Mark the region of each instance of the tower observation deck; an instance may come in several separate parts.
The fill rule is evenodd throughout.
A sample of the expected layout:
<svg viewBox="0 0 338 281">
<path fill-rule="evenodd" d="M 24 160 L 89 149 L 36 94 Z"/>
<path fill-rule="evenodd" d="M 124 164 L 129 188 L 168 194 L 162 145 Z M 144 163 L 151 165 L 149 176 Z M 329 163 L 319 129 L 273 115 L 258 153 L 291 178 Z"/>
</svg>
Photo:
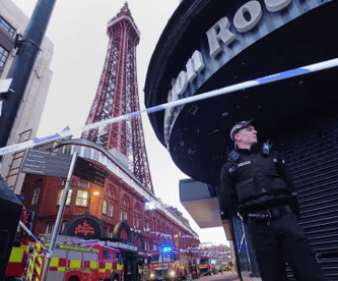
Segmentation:
<svg viewBox="0 0 338 281">
<path fill-rule="evenodd" d="M 140 33 L 132 17 L 127 1 L 117 15 L 108 22 L 107 33 L 109 37 L 109 42 L 103 69 L 97 91 L 87 119 L 86 124 L 90 124 L 103 120 L 123 115 L 140 110 L 137 81 L 136 56 L 136 48 L 140 39 Z M 141 118 L 139 115 L 138 117 L 109 125 L 105 125 L 94 130 L 83 132 L 82 137 L 90 140 L 105 147 L 109 151 L 123 161 L 133 173 L 147 189 L 153 192 L 153 189 L 145 145 L 143 129 Z"/>
</svg>

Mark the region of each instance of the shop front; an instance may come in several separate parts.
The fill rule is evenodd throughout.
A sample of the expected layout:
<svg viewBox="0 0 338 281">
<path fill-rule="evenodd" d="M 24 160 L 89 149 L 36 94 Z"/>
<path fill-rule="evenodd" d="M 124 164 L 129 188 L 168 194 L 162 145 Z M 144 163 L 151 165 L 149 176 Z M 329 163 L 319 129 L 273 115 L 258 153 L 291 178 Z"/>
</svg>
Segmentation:
<svg viewBox="0 0 338 281">
<path fill-rule="evenodd" d="M 156 113 L 149 114 L 150 121 L 159 140 L 168 150 L 175 164 L 196 182 L 196 188 L 190 183 L 191 192 L 183 191 L 196 197 L 197 184 L 205 184 L 205 189 L 218 186 L 220 169 L 233 147 L 228 133 L 233 124 L 242 120 L 255 119 L 260 141 L 270 140 L 286 159 L 297 190 L 301 216 L 300 221 L 328 279 L 337 274 L 338 240 L 330 237 L 337 237 L 338 202 L 336 198 L 338 179 L 335 175 L 338 161 L 334 155 L 337 144 L 338 100 L 334 90 L 338 72 L 337 67 L 314 73 L 308 72 L 304 69 L 299 70 L 303 75 L 247 89 L 241 89 L 224 95 L 170 108 Z M 145 87 L 145 103 L 147 108 L 197 95 L 239 83 L 260 78 L 338 57 L 338 45 L 335 15 L 338 10 L 338 1 L 264 0 L 251 1 L 245 0 L 227 1 L 205 0 L 201 1 L 185 0 L 178 7 L 168 22 L 158 42 L 149 65 Z M 212 215 L 220 211 L 218 206 L 207 202 L 215 199 L 215 194 L 209 193 L 209 197 L 203 197 L 205 204 L 194 206 L 194 198 L 185 197 L 182 202 L 194 218 L 202 209 Z M 274 80 L 272 76 L 257 81 Z M 214 227 L 220 223 L 216 218 Z"/>
</svg>

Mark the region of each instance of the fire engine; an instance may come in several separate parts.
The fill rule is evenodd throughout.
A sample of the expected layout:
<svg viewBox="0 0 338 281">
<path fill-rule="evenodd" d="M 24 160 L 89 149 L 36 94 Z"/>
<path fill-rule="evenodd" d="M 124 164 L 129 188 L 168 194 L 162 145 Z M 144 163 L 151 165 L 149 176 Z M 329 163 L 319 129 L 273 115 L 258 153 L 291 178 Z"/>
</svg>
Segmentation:
<svg viewBox="0 0 338 281">
<path fill-rule="evenodd" d="M 47 281 L 61 280 L 70 281 L 96 281 L 104 279 L 108 279 L 114 281 L 122 281 L 124 272 L 121 250 L 111 247 L 101 245 L 98 243 L 83 247 L 79 247 L 68 245 L 57 244 L 52 256 L 47 276 Z M 37 281 L 41 280 L 43 265 L 45 258 L 45 251 L 39 243 L 31 243 L 27 238 L 23 238 L 21 247 L 13 247 L 10 259 L 7 267 L 6 276 L 6 280 L 16 280 Z M 44 243 L 44 247 L 48 247 L 49 243 Z M 31 246 L 31 252 L 28 251 Z"/>
<path fill-rule="evenodd" d="M 202 256 L 200 259 L 200 263 L 198 267 L 199 267 L 199 271 L 201 275 L 211 275 L 212 273 L 211 259 L 210 258 L 206 256 Z"/>
<path fill-rule="evenodd" d="M 51 260 L 49 270 L 47 276 L 47 281 L 57 280 L 74 281 L 80 281 L 84 280 L 93 281 L 97 281 L 103 279 L 107 279 L 115 281 L 123 280 L 123 263 L 120 250 L 96 244 L 86 247 L 79 247 L 57 244 L 56 248 L 53 252 L 53 256 Z M 37 271 L 34 276 L 39 280 L 40 275 Z"/>
<path fill-rule="evenodd" d="M 193 258 L 191 262 L 190 268 L 191 276 L 192 274 L 192 279 L 197 278 L 199 278 L 200 274 L 200 270 L 199 266 L 200 260 L 199 258 Z"/>
<path fill-rule="evenodd" d="M 25 232 L 19 226 L 14 240 L 14 244 L 12 249 L 7 268 L 5 275 L 5 280 L 11 280 L 18 279 L 23 277 L 27 268 L 27 265 L 31 240 L 28 234 L 24 233 Z M 31 223 L 33 220 L 34 212 L 28 210 L 26 211 L 24 205 L 21 212 L 21 219 L 28 229 L 31 229 Z"/>
<path fill-rule="evenodd" d="M 150 280 L 162 280 L 160 279 L 169 280 L 186 279 L 190 275 L 189 268 L 189 259 L 187 255 L 178 251 L 174 250 L 170 247 L 164 247 L 161 251 L 157 251 L 152 253 L 151 263 L 150 270 Z"/>
</svg>

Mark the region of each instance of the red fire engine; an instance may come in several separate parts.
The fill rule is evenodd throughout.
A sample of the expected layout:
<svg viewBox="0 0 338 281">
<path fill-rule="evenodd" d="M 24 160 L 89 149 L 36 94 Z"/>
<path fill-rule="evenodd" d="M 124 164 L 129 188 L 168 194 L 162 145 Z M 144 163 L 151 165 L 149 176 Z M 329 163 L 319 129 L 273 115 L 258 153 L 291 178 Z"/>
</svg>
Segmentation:
<svg viewBox="0 0 338 281">
<path fill-rule="evenodd" d="M 59 245 L 57 244 L 51 260 L 49 270 L 47 276 L 47 281 L 57 280 L 74 281 L 80 281 L 84 280 L 91 281 L 97 281 L 103 279 L 107 279 L 115 281 L 123 280 L 123 264 L 120 250 L 96 244 L 89 247 L 79 247 L 64 245 Z M 39 281 L 40 275 L 36 273 L 33 277 L 37 277 Z"/>
<path fill-rule="evenodd" d="M 202 256 L 200 259 L 200 262 L 198 266 L 200 274 L 203 275 L 211 275 L 212 273 L 211 259 L 210 258 L 206 256 Z"/>
<path fill-rule="evenodd" d="M 47 281 L 61 280 L 70 281 L 97 281 L 103 279 L 107 279 L 115 281 L 122 281 L 124 272 L 122 256 L 120 250 L 112 247 L 109 247 L 98 244 L 93 244 L 87 247 L 79 247 L 57 244 L 52 257 L 47 275 Z M 44 258 L 45 260 L 45 253 L 39 243 L 30 243 L 33 247 L 31 253 L 28 252 L 28 239 L 23 239 L 22 246 L 18 248 L 13 246 L 13 248 L 9 262 L 7 266 L 6 276 L 6 280 L 13 280 L 14 278 L 29 281 L 33 280 L 37 281 L 41 280 Z M 50 246 L 46 242 L 44 246 Z"/>
<path fill-rule="evenodd" d="M 29 245 L 31 241 L 26 233 L 19 227 L 18 228 L 9 260 L 6 271 L 5 276 L 6 280 L 12 280 L 16 278 L 22 278 L 25 273 L 27 266 L 30 246 Z M 24 224 L 29 228 L 31 223 L 33 219 L 34 213 L 30 211 L 26 211 L 24 205 L 21 212 L 21 219 Z"/>
<path fill-rule="evenodd" d="M 150 280 L 160 280 L 162 279 L 167 280 L 186 279 L 190 275 L 189 268 L 189 257 L 183 253 L 174 250 L 170 247 L 161 249 L 163 250 L 152 253 L 151 263 L 150 270 Z"/>
</svg>

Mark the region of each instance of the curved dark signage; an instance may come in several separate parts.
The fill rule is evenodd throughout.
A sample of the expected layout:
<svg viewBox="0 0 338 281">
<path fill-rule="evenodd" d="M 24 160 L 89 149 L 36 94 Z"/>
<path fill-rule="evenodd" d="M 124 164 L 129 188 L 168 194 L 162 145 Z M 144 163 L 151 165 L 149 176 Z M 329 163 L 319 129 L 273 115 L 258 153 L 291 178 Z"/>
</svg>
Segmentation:
<svg viewBox="0 0 338 281">
<path fill-rule="evenodd" d="M 140 250 L 144 250 L 144 241 L 142 235 L 139 233 L 137 233 L 134 238 L 134 243 L 138 248 Z"/>
<path fill-rule="evenodd" d="M 325 0 L 321 1 L 313 0 L 302 1 L 292 0 L 230 0 L 226 1 L 208 0 L 185 0 L 179 6 L 163 32 L 149 65 L 145 88 L 146 107 L 150 107 L 196 95 L 246 81 L 338 57 L 338 42 L 331 34 L 337 35 L 335 19 L 338 6 L 337 1 Z M 160 112 L 148 115 L 157 136 L 170 153 L 175 164 L 186 174 L 198 181 L 218 185 L 220 168 L 234 144 L 229 137 L 229 129 L 238 121 L 255 118 L 259 131 L 260 141 L 275 140 L 295 127 L 320 112 L 312 109 L 327 105 L 335 96 L 331 90 L 337 70 L 333 69 L 329 71 L 316 73 L 316 79 L 309 75 L 277 82 L 251 89 L 247 89 L 181 106 L 172 107 Z"/>
<path fill-rule="evenodd" d="M 172 80 L 168 94 L 168 101 L 173 101 L 194 95 L 201 86 L 221 68 L 228 62 L 245 49 L 259 40 L 304 14 L 317 7 L 331 1 L 332 0 L 324 0 L 320 2 L 316 0 L 301 1 L 281 0 L 275 0 L 251 1 L 236 1 L 242 4 L 236 11 L 225 11 L 225 16 L 216 20 L 200 40 L 199 48 L 192 53 L 191 58 L 187 57 L 185 66 Z M 176 119 L 180 113 L 184 106 L 174 107 L 165 110 L 165 118 L 164 135 L 165 145 L 169 144 L 170 135 Z"/>
<path fill-rule="evenodd" d="M 87 213 L 84 215 L 75 217 L 66 223 L 64 230 L 62 234 L 64 235 L 71 236 L 76 236 L 80 238 L 89 239 L 94 239 L 102 237 L 104 237 L 104 228 L 100 220 L 97 218 Z"/>
<path fill-rule="evenodd" d="M 127 223 L 123 222 L 119 222 L 115 227 L 113 233 L 113 237 L 117 240 L 121 242 L 131 242 L 131 232 L 129 227 Z"/>
</svg>

